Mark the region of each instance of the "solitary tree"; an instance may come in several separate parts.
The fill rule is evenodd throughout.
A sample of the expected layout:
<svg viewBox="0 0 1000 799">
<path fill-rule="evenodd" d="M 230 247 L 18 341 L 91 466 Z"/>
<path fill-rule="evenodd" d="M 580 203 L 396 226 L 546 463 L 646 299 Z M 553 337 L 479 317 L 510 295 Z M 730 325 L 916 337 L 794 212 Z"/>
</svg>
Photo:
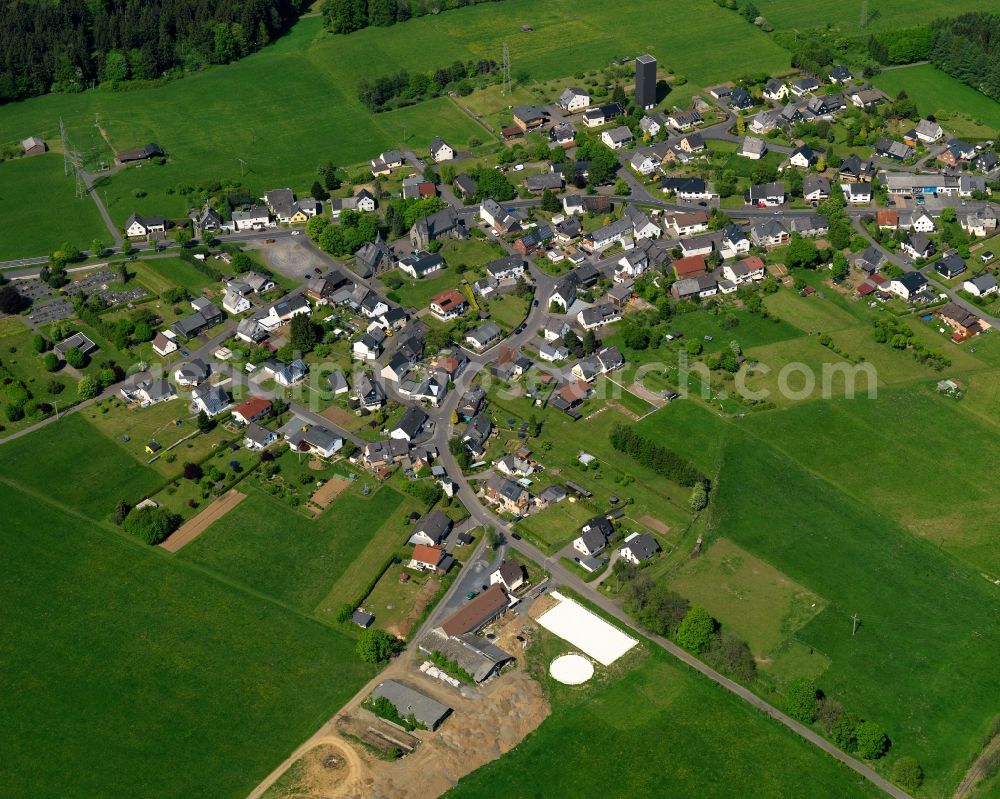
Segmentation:
<svg viewBox="0 0 1000 799">
<path fill-rule="evenodd" d="M 199 431 L 203 433 L 209 432 L 213 428 L 213 423 L 211 419 L 207 414 L 204 409 L 199 411 L 196 422 Z"/>
<path fill-rule="evenodd" d="M 703 607 L 695 606 L 690 609 L 678 627 L 676 635 L 677 643 L 684 648 L 692 652 L 697 653 L 710 641 L 714 634 L 716 624 L 714 618 Z"/>
<path fill-rule="evenodd" d="M 375 628 L 368 628 L 361 633 L 356 646 L 356 653 L 363 661 L 374 664 L 386 662 L 394 655 L 401 651 L 403 644 L 399 639 L 383 630 Z"/>
</svg>

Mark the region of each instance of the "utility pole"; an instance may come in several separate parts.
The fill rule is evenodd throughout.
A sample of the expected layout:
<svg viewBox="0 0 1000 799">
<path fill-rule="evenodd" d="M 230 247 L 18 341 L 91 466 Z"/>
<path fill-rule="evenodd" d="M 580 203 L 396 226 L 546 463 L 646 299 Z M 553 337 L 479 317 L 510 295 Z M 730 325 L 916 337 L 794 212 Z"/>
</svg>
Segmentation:
<svg viewBox="0 0 1000 799">
<path fill-rule="evenodd" d="M 852 617 L 852 637 L 854 637 L 856 633 L 857 627 L 860 620 L 859 616 L 855 612 Z"/>
<path fill-rule="evenodd" d="M 507 42 L 504 41 L 502 47 L 502 94 L 507 95 L 511 93 L 512 89 L 511 75 L 510 54 Z"/>
</svg>

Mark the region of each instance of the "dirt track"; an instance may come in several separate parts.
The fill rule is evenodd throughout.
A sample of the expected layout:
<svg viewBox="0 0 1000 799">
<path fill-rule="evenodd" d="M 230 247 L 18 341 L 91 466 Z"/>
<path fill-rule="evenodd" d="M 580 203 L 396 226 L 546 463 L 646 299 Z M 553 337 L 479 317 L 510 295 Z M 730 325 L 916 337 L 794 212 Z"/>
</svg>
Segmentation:
<svg viewBox="0 0 1000 799">
<path fill-rule="evenodd" d="M 539 684 L 519 665 L 484 686 L 456 688 L 418 672 L 419 662 L 405 654 L 382 672 L 250 794 L 248 799 L 275 799 L 292 795 L 310 799 L 433 799 L 444 793 L 465 775 L 508 752 L 548 717 L 552 710 Z M 337 719 L 349 714 L 357 722 L 376 719 L 359 705 L 379 681 L 396 678 L 453 708 L 453 713 L 436 732 L 415 731 L 421 742 L 413 754 L 387 763 L 339 735 Z M 309 765 L 320 758 L 315 748 L 329 743 L 345 754 L 345 766 L 334 769 L 318 769 Z M 521 625 L 535 626 L 531 620 L 516 616 L 499 633 L 498 641 L 512 652 L 516 634 L 525 633 Z M 302 792 L 268 791 L 290 769 L 296 769 Z"/>
<path fill-rule="evenodd" d="M 213 523 L 225 515 L 243 501 L 246 496 L 233 488 L 213 502 L 193 518 L 184 524 L 158 546 L 170 552 L 176 552 L 199 535 Z"/>
</svg>

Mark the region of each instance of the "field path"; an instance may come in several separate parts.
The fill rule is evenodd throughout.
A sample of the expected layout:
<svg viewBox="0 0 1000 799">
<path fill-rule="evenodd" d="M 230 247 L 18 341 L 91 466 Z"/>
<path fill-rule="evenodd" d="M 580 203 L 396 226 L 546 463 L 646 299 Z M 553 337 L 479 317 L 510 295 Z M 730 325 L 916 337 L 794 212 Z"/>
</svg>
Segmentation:
<svg viewBox="0 0 1000 799">
<path fill-rule="evenodd" d="M 158 546 L 170 552 L 176 552 L 199 535 L 213 523 L 224 516 L 238 505 L 245 499 L 246 495 L 234 489 L 230 490 L 214 501 L 198 514 L 179 528 Z"/>
<path fill-rule="evenodd" d="M 1000 734 L 996 734 L 983 750 L 979 756 L 972 764 L 954 793 L 951 799 L 965 799 L 970 796 L 979 782 L 987 776 L 991 770 L 991 764 L 995 764 L 1000 757 Z"/>
</svg>

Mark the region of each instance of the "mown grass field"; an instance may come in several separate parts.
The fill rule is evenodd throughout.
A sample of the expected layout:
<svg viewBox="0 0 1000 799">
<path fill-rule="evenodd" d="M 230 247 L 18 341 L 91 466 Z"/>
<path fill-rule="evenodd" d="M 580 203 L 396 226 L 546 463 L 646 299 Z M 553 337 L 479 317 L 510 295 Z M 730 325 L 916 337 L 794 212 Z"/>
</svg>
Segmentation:
<svg viewBox="0 0 1000 799">
<path fill-rule="evenodd" d="M 0 597 L 8 610 L 0 643 L 4 765 L 0 772 L 0 794 L 7 796 L 153 796 L 176 799 L 198 796 L 239 799 L 352 695 L 374 672 L 354 656 L 352 638 L 122 536 L 79 514 L 94 509 L 86 495 L 119 494 L 116 484 L 143 470 L 115 459 L 116 450 L 108 446 L 82 448 L 76 441 L 90 441 L 79 423 L 65 421 L 61 451 L 51 451 L 36 434 L 24 439 L 32 449 L 4 445 L 2 471 L 23 477 L 34 493 L 42 473 L 53 500 L 5 485 L 0 550 L 5 570 Z M 62 461 L 75 472 L 56 482 Z"/>
<path fill-rule="evenodd" d="M 240 504 L 178 553 L 180 558 L 222 573 L 246 585 L 276 598 L 302 612 L 311 613 L 322 603 L 330 618 L 337 608 L 326 608 L 323 601 L 338 578 L 342 576 L 403 501 L 403 495 L 391 488 L 383 488 L 364 498 L 354 485 L 344 493 L 316 520 L 309 519 L 248 483 L 240 487 L 249 496 Z M 389 551 L 403 545 L 405 529 L 397 525 L 395 530 L 387 529 L 393 544 Z M 366 581 L 372 574 L 358 575 Z"/>
<path fill-rule="evenodd" d="M 29 435 L 3 445 L 0 461 L 0 479 L 17 482 L 20 489 L 36 497 L 50 497 L 91 519 L 98 520 L 108 518 L 119 498 L 135 503 L 155 490 L 164 480 L 149 467 L 138 464 L 128 452 L 111 444 L 101 432 L 87 420 L 83 412 L 76 412 Z"/>
<path fill-rule="evenodd" d="M 587 798 L 656 796 L 722 798 L 737 796 L 780 797 L 808 795 L 814 798 L 844 799 L 879 796 L 875 788 L 783 727 L 756 712 L 740 700 L 680 666 L 663 651 L 650 648 L 648 652 L 631 653 L 607 672 L 601 667 L 592 682 L 576 688 L 563 687 L 544 675 L 554 713 L 516 749 L 463 779 L 446 797 L 456 799 L 501 795 L 521 799 L 554 796 L 570 796 Z M 528 653 L 541 673 L 552 657 L 565 652 L 566 643 L 545 635 Z"/>
<path fill-rule="evenodd" d="M 734 620 L 729 626 L 730 631 L 747 642 L 753 653 L 767 656 L 813 616 L 826 607 L 822 598 L 790 580 L 779 571 L 725 538 L 718 538 L 697 559 L 689 560 L 670 582 L 672 588 L 693 603 L 706 607 L 714 616 Z"/>
<path fill-rule="evenodd" d="M 861 0 L 822 0 L 805 6 L 795 0 L 761 0 L 758 6 L 761 12 L 775 27 L 805 29 L 822 27 L 829 23 L 838 27 L 847 35 L 862 35 L 874 32 L 929 23 L 935 19 L 969 11 L 995 11 L 996 5 L 990 0 L 963 0 L 958 5 L 947 0 L 931 0 L 918 4 L 909 3 L 904 0 L 885 0 L 867 5 Z M 862 5 L 870 8 L 867 25 L 862 27 Z"/>
<path fill-rule="evenodd" d="M 875 85 L 892 96 L 905 89 L 910 98 L 914 100 L 920 113 L 937 115 L 940 122 L 950 133 L 970 137 L 993 138 L 1000 127 L 1000 104 L 984 94 L 930 65 L 926 64 L 884 71 L 872 80 Z M 995 3 L 984 2 L 984 10 L 996 11 Z M 949 3 L 949 10 L 941 16 L 958 13 Z M 979 3 L 962 3 L 964 11 L 969 6 Z"/>
<path fill-rule="evenodd" d="M 822 672 L 817 684 L 850 710 L 882 724 L 893 742 L 892 756 L 914 755 L 927 771 L 927 796 L 945 796 L 955 786 L 996 712 L 1000 685 L 991 664 L 1000 654 L 1000 648 L 991 633 L 1000 609 L 994 587 L 971 568 L 891 518 L 910 502 L 918 516 L 936 499 L 937 506 L 972 508 L 981 497 L 978 478 L 955 477 L 949 505 L 943 496 L 951 459 L 983 451 L 948 423 L 948 413 L 914 396 L 886 393 L 878 401 L 844 400 L 839 404 L 817 401 L 728 423 L 689 403 L 671 405 L 641 423 L 647 431 L 656 430 L 677 449 L 706 468 L 714 457 L 722 465 L 712 507 L 712 529 L 830 605 L 795 634 L 796 640 L 829 660 L 829 668 L 802 665 L 808 674 Z M 716 602 L 720 620 L 753 636 L 755 620 L 733 603 Z M 851 616 L 856 612 L 862 620 L 856 637 L 851 635 Z M 936 468 L 928 474 L 927 456 L 936 457 Z M 796 672 L 779 656 L 790 678 Z M 856 412 L 869 424 L 850 420 Z M 885 424 L 885 439 L 874 429 Z M 865 402 L 868 410 L 852 412 Z"/>
<path fill-rule="evenodd" d="M 64 175 L 63 159 L 60 153 L 49 152 L 39 156 L 12 160 L 0 164 L 0 216 L 3 220 L 0 230 L 0 260 L 47 255 L 66 241 L 88 251 L 95 236 L 110 246 L 112 239 L 89 195 L 77 200 L 74 177 Z M 6 131 L 4 138 L 23 138 L 31 133 L 22 135 L 5 121 L 0 123 L 0 130 Z M 55 120 L 55 143 L 58 143 L 58 115 Z M 52 144 L 51 125 L 46 125 L 50 129 L 45 138 Z M 1 118 L 10 106 L 0 111 Z"/>
<path fill-rule="evenodd" d="M 169 257 L 134 262 L 128 266 L 128 270 L 136 275 L 136 280 L 154 294 L 159 294 L 168 289 L 176 286 L 184 288 L 193 296 L 199 296 L 205 288 L 218 285 L 215 281 L 197 270 L 189 263 L 181 258 Z M 213 266 L 220 269 L 226 266 L 220 261 L 214 261 Z M 187 310 L 186 304 L 181 305 Z"/>
<path fill-rule="evenodd" d="M 177 216 L 188 212 L 184 196 L 166 190 L 214 179 L 241 179 L 240 157 L 248 164 L 244 181 L 259 192 L 282 185 L 306 192 L 314 179 L 316 166 L 330 159 L 341 165 L 358 164 L 389 148 L 405 143 L 421 152 L 436 135 L 463 149 L 472 137 L 486 141 L 490 134 L 446 97 L 388 113 L 372 115 L 356 100 L 357 80 L 400 70 L 431 70 L 459 59 L 500 57 L 501 41 L 508 41 L 515 73 L 525 69 L 533 80 L 561 77 L 607 64 L 612 57 L 650 51 L 698 86 L 743 73 L 784 66 L 788 56 L 763 33 L 705 0 L 685 6 L 684 26 L 649 24 L 662 10 L 648 1 L 615 8 L 594 0 L 560 0 L 541 6 L 528 0 L 506 0 L 503 14 L 490 4 L 337 37 L 322 33 L 320 17 L 304 17 L 287 36 L 261 52 L 232 65 L 213 68 L 162 87 L 118 93 L 97 90 L 77 95 L 52 95 L 0 108 L 0 127 L 13 140 L 32 134 L 58 140 L 59 117 L 63 118 L 73 139 L 94 161 L 111 155 L 95 136 L 94 121 L 97 112 L 114 149 L 123 150 L 157 140 L 171 156 L 169 164 L 126 169 L 103 183 L 114 222 L 122 224 L 132 212 Z M 53 196 L 33 190 L 4 193 L 0 209 L 6 220 L 18 207 L 25 220 L 50 218 Z M 36 229 L 16 254 L 31 255 L 84 232 L 70 225 L 44 226 L 33 223 Z M 11 162 L 0 165 L 0 183 L 19 170 Z M 60 195 L 62 203 L 73 202 L 71 185 Z M 534 33 L 520 33 L 521 21 L 530 21 Z M 142 199 L 132 196 L 136 188 L 148 192 Z M 11 256 L 6 246 L 0 248 L 0 258 Z"/>
<path fill-rule="evenodd" d="M 861 399 L 797 404 L 781 414 L 759 414 L 746 420 L 747 427 L 766 441 L 823 474 L 851 494 L 900 521 L 905 527 L 968 562 L 971 566 L 995 577 L 1000 576 L 1000 556 L 996 544 L 996 520 L 1000 514 L 1000 498 L 992 470 L 979 468 L 979 464 L 1000 462 L 1000 445 L 995 424 L 965 410 L 963 403 L 936 394 L 931 386 L 882 389 L 877 403 Z"/>
</svg>

